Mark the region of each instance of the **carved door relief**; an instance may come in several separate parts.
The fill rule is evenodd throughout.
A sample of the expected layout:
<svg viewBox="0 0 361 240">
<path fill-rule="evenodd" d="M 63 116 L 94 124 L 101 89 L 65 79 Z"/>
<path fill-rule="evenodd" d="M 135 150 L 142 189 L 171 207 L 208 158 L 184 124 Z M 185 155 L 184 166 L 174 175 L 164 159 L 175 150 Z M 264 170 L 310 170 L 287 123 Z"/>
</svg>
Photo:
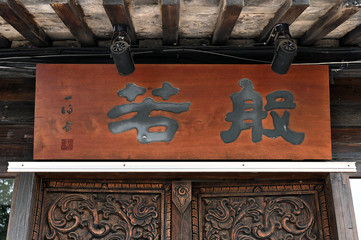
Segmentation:
<svg viewBox="0 0 361 240">
<path fill-rule="evenodd" d="M 327 240 L 331 239 L 330 235 L 325 195 L 322 183 L 316 184 L 304 184 L 253 184 L 213 186 L 194 186 L 193 190 L 192 209 L 192 216 L 193 228 L 197 230 L 193 232 L 193 240 L 212 240 L 216 239 L 229 240 L 238 240 L 242 239 L 253 240 L 259 239 L 282 240 L 294 239 L 303 240 L 318 240 L 323 239 Z"/>
<path fill-rule="evenodd" d="M 170 184 L 133 184 L 105 182 L 79 182 L 57 181 L 50 181 L 43 184 L 42 189 L 38 203 L 33 239 L 50 240 L 85 240 L 89 239 L 98 240 L 129 240 L 138 239 L 161 240 L 161 239 L 170 240 L 171 194 Z"/>
<path fill-rule="evenodd" d="M 327 208 L 323 182 L 297 182 L 291 181 L 282 184 L 277 182 L 259 183 L 239 182 L 232 182 L 212 183 L 184 181 L 139 183 L 119 181 L 61 181 L 43 180 L 36 211 L 33 235 L 33 240 L 137 240 L 239 240 L 243 239 L 252 240 L 260 239 L 277 240 L 327 240 L 331 239 L 327 212 Z"/>
</svg>

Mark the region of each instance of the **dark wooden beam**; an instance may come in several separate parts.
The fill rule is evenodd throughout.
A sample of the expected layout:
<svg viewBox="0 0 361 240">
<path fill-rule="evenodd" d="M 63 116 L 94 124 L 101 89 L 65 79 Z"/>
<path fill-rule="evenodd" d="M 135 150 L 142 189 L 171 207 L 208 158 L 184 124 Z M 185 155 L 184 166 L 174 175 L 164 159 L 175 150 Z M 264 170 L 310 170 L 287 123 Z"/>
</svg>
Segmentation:
<svg viewBox="0 0 361 240">
<path fill-rule="evenodd" d="M 178 41 L 179 15 L 180 17 L 180 0 L 162 0 L 162 20 L 163 40 L 163 44 L 166 45 L 177 45 Z"/>
<path fill-rule="evenodd" d="M 347 20 L 361 9 L 360 6 L 360 0 L 355 1 L 347 0 L 342 0 L 337 3 L 324 15 L 316 21 L 300 40 L 301 45 L 311 45 L 325 36 Z"/>
<path fill-rule="evenodd" d="M 357 27 L 345 35 L 340 41 L 342 45 L 360 45 L 361 43 L 361 25 L 358 25 Z"/>
<path fill-rule="evenodd" d="M 215 30 L 214 30 L 212 38 L 212 44 L 215 45 L 221 45 L 226 44 L 227 41 L 232 32 L 234 27 L 243 8 L 244 4 L 244 0 L 220 0 L 219 12 L 218 17 L 216 24 Z"/>
<path fill-rule="evenodd" d="M 0 35 L 0 48 L 7 48 L 11 46 L 11 42 L 6 38 L 4 36 Z"/>
<path fill-rule="evenodd" d="M 286 1 L 277 12 L 274 17 L 262 31 L 257 39 L 258 42 L 265 42 L 269 36 L 270 33 L 275 25 L 279 23 L 286 23 L 290 25 L 296 20 L 299 16 L 310 4 L 310 0 L 286 0 Z"/>
<path fill-rule="evenodd" d="M 136 36 L 133 23 L 129 13 L 128 6 L 126 5 L 124 0 L 103 0 L 103 6 L 113 26 L 117 24 L 124 24 L 128 26 L 128 34 L 131 39 L 132 43 L 136 43 Z"/>
<path fill-rule="evenodd" d="M 63 22 L 68 28 L 73 35 L 80 44 L 85 47 L 92 46 L 96 46 L 97 44 L 95 37 L 93 33 L 85 21 L 83 11 L 78 1 L 74 0 L 51 0 L 50 4 L 55 11 Z"/>
<path fill-rule="evenodd" d="M 36 46 L 43 47 L 50 45 L 50 41 L 48 37 L 42 28 L 35 22 L 34 18 L 24 6 L 19 4 L 16 0 L 0 0 L 0 14 L 4 19 L 7 22 L 11 25 L 31 43 Z"/>
</svg>

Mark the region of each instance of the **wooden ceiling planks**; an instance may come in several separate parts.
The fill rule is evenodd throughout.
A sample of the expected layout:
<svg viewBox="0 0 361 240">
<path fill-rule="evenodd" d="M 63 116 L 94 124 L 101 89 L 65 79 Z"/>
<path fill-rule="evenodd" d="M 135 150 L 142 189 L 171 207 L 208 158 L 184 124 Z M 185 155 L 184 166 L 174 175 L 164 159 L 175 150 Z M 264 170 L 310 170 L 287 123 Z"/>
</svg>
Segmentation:
<svg viewBox="0 0 361 240">
<path fill-rule="evenodd" d="M 80 44 L 84 47 L 96 46 L 97 42 L 93 33 L 87 24 L 84 19 L 84 13 L 81 7 L 77 1 L 73 0 L 51 0 L 50 4 L 59 17 L 68 28 L 73 35 Z"/>
<path fill-rule="evenodd" d="M 361 43 L 361 25 L 358 25 L 358 26 L 346 35 L 341 39 L 341 44 L 344 45 L 357 45 Z"/>
<path fill-rule="evenodd" d="M 4 19 L 7 22 L 12 26 L 29 41 L 36 46 L 43 47 L 49 46 L 50 42 L 49 38 L 42 28 L 39 26 L 32 16 L 25 7 L 14 0 L 0 0 L 0 14 Z"/>
<path fill-rule="evenodd" d="M 361 10 L 360 5 L 361 4 L 356 1 L 343 0 L 339 2 L 333 6 L 329 11 L 311 26 L 311 27 L 304 35 L 300 40 L 301 45 L 312 45 L 319 40 L 335 29 L 355 14 Z"/>
<path fill-rule="evenodd" d="M 110 25 L 121 24 L 128 24 L 128 33 L 134 46 L 139 44 L 137 40 L 156 39 L 161 39 L 165 46 L 180 45 L 180 40 L 187 39 L 204 39 L 210 42 L 205 44 L 220 45 L 227 45 L 227 39 L 245 39 L 264 43 L 275 24 L 282 22 L 292 24 L 291 33 L 300 39 L 299 44 L 308 46 L 313 45 L 322 38 L 340 39 L 342 45 L 360 45 L 360 25 L 351 31 L 346 22 L 343 28 L 342 23 L 349 21 L 356 21 L 348 19 L 360 10 L 360 1 L 340 0 L 327 1 L 321 0 L 273 0 L 244 2 L 244 0 L 222 0 L 216 1 L 186 0 L 138 1 L 116 0 L 99 0 L 89 5 L 87 0 L 51 0 L 49 4 L 35 1 L 29 5 L 30 0 L 0 0 L 0 14 L 6 22 L 0 23 L 0 34 L 5 37 L 0 39 L 0 48 L 9 48 L 11 42 L 18 39 L 9 34 L 9 31 L 16 31 L 9 26 L 11 25 L 33 45 L 38 47 L 51 46 L 51 41 L 66 41 L 73 37 L 83 46 L 97 46 L 97 40 L 110 40 L 112 33 Z M 328 34 L 337 28 L 338 36 Z M 187 41 L 181 41 L 182 45 L 192 45 Z M 319 11 L 319 7 L 324 7 L 325 11 Z M 91 10 L 85 14 L 85 9 Z M 99 26 L 93 24 L 98 21 Z M 39 5 L 38 9 L 33 7 Z M 64 29 L 59 27 L 60 23 Z"/>
<path fill-rule="evenodd" d="M 276 13 L 274 18 L 270 20 L 270 21 L 267 25 L 262 31 L 257 39 L 257 42 L 265 42 L 269 36 L 270 33 L 275 25 L 279 23 L 286 23 L 290 25 L 299 17 L 310 4 L 310 0 L 287 0 Z"/>
<path fill-rule="evenodd" d="M 224 45 L 226 44 L 228 39 L 231 34 L 236 23 L 243 8 L 244 4 L 244 0 L 221 0 L 220 3 L 220 7 L 218 16 L 214 32 L 213 33 L 212 40 L 212 44 L 217 45 Z"/>
</svg>

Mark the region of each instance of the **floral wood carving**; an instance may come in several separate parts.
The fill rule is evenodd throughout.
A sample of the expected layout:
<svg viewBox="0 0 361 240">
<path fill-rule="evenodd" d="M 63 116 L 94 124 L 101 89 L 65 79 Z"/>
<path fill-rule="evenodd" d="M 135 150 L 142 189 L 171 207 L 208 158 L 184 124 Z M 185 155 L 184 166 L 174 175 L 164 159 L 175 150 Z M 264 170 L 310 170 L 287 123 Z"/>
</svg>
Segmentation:
<svg viewBox="0 0 361 240">
<path fill-rule="evenodd" d="M 193 240 L 255 240 L 259 239 L 276 240 L 330 240 L 326 203 L 323 186 L 322 184 L 300 184 L 290 185 L 264 184 L 254 185 L 250 184 L 236 185 L 222 185 L 210 186 L 198 184 L 200 186 L 193 187 L 192 208 L 192 222 L 197 224 L 193 225 Z"/>
<path fill-rule="evenodd" d="M 191 189 L 192 187 L 191 182 L 172 182 L 172 200 L 175 205 L 182 215 L 189 205 L 191 201 Z"/>
<path fill-rule="evenodd" d="M 221 200 L 206 200 L 209 207 L 205 216 L 205 239 L 210 240 L 216 239 L 231 240 L 246 239 L 250 240 L 263 239 L 269 239 L 273 240 L 284 239 L 303 239 L 316 240 L 317 236 L 311 232 L 314 225 L 314 217 L 308 204 L 301 199 L 294 197 L 279 197 L 274 199 L 266 198 L 259 203 L 255 198 L 251 198 L 241 201 L 233 199 L 229 199 L 225 198 Z"/>
<path fill-rule="evenodd" d="M 33 232 L 32 240 L 117 240 L 170 240 L 171 228 L 171 185 L 166 183 L 131 183 L 112 181 L 44 181 L 42 185 L 40 193 L 41 195 L 38 200 Z"/>
<path fill-rule="evenodd" d="M 95 195 L 87 196 L 80 194 L 70 194 L 60 198 L 52 204 L 48 212 L 48 219 L 49 231 L 46 235 L 46 239 L 52 240 L 55 239 L 82 239 L 77 230 L 86 228 L 93 239 L 96 238 L 118 240 L 143 239 L 155 240 L 159 239 L 158 224 L 158 216 L 156 202 L 158 196 L 154 196 L 151 200 L 148 196 L 134 195 L 128 200 L 119 200 L 111 195 L 107 195 L 104 201 L 99 201 Z"/>
</svg>

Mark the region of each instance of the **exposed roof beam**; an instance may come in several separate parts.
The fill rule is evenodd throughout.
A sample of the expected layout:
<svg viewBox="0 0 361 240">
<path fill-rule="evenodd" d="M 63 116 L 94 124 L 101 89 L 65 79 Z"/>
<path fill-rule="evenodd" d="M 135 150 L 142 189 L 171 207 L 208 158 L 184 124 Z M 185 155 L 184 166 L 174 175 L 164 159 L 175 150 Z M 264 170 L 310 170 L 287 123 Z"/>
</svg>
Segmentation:
<svg viewBox="0 0 361 240">
<path fill-rule="evenodd" d="M 323 16 L 316 21 L 312 26 L 304 35 L 299 42 L 303 45 L 311 45 L 325 36 L 347 20 L 361 9 L 361 0 L 342 0 L 337 3 Z"/>
<path fill-rule="evenodd" d="M 124 24 L 128 26 L 128 34 L 131 39 L 132 42 L 136 42 L 136 36 L 133 23 L 129 13 L 128 7 L 126 5 L 124 0 L 103 0 L 103 6 L 113 26 L 117 24 Z"/>
<path fill-rule="evenodd" d="M 163 44 L 166 45 L 177 45 L 178 39 L 179 16 L 180 14 L 180 0 L 162 0 L 162 20 L 163 40 Z"/>
<path fill-rule="evenodd" d="M 34 17 L 30 14 L 26 8 L 18 3 L 14 0 L 0 0 L 0 14 L 4 19 L 7 22 L 11 25 L 31 43 L 36 46 L 42 47 L 49 46 L 50 42 L 48 37 L 42 28 L 35 22 Z"/>
<path fill-rule="evenodd" d="M 0 35 L 0 48 L 7 48 L 11 46 L 11 42 L 6 38 L 4 36 Z"/>
<path fill-rule="evenodd" d="M 212 44 L 217 45 L 221 45 L 226 44 L 227 41 L 232 32 L 235 25 L 244 5 L 244 0 L 220 0 L 220 4 L 218 18 L 217 20 L 215 29 L 213 33 L 212 40 Z"/>
<path fill-rule="evenodd" d="M 82 46 L 96 46 L 97 44 L 95 37 L 93 33 L 88 26 L 84 19 L 84 14 L 82 9 L 78 2 L 74 0 L 51 0 L 50 4 L 60 18 L 70 31 L 72 34 L 81 45 Z"/>
<path fill-rule="evenodd" d="M 258 42 L 265 42 L 267 39 L 274 26 L 279 23 L 286 23 L 290 25 L 295 21 L 298 17 L 310 4 L 310 0 L 286 0 L 286 1 L 277 12 L 274 17 L 262 31 L 257 39 Z"/>
<path fill-rule="evenodd" d="M 347 34 L 340 40 L 342 45 L 357 45 L 361 44 L 361 25 L 358 25 L 358 26 Z"/>
</svg>

